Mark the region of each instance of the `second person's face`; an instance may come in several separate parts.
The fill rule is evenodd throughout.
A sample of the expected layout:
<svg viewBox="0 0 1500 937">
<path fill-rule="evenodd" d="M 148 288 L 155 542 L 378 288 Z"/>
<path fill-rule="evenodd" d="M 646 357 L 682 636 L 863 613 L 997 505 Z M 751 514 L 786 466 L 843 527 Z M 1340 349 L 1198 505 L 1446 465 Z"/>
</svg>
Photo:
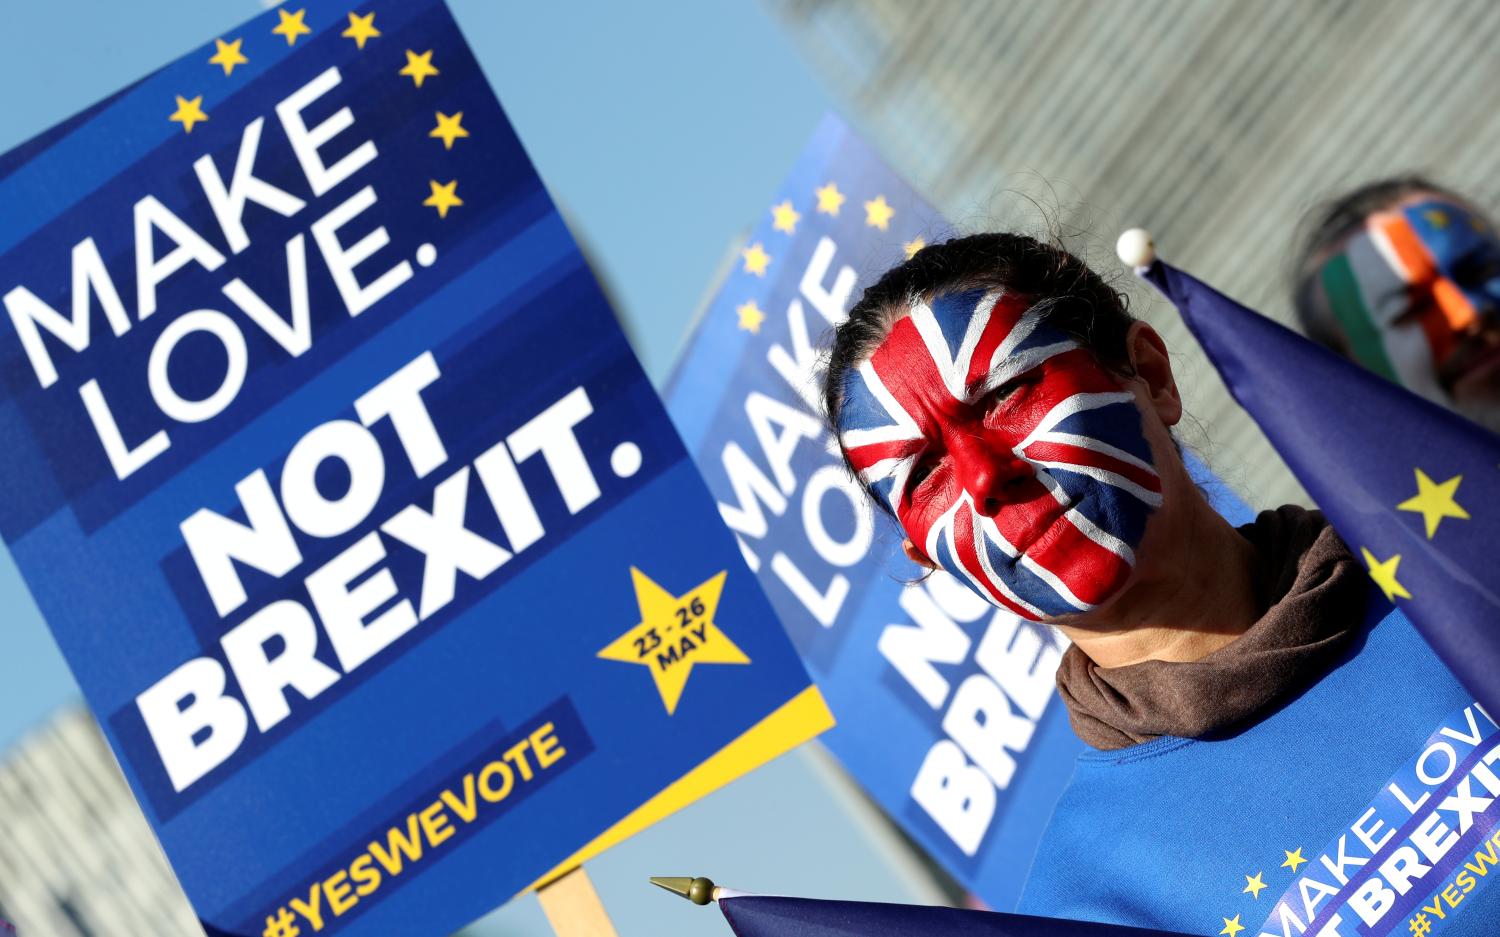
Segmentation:
<svg viewBox="0 0 1500 937">
<path fill-rule="evenodd" d="M 1319 276 L 1327 304 L 1352 355 L 1365 366 L 1439 403 L 1462 404 L 1487 398 L 1500 403 L 1500 238 L 1466 206 L 1432 195 L 1416 195 L 1389 210 L 1369 215 L 1363 230 L 1324 263 Z"/>
</svg>

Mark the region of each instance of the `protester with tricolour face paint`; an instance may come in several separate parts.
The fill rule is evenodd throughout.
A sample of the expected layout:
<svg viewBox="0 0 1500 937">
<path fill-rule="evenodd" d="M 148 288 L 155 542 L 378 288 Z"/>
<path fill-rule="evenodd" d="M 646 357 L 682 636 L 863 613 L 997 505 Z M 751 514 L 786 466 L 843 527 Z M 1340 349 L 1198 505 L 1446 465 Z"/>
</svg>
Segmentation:
<svg viewBox="0 0 1500 937">
<path fill-rule="evenodd" d="M 1414 175 L 1370 184 L 1328 204 L 1315 214 L 1295 272 L 1295 306 L 1308 336 L 1423 396 L 1451 408 L 1492 430 L 1500 431 L 1500 234 L 1470 202 Z"/>
<path fill-rule="evenodd" d="M 988 233 L 927 247 L 871 285 L 835 334 L 825 378 L 824 405 L 850 468 L 903 531 L 910 559 L 949 572 L 1005 614 L 1055 627 L 1071 640 L 1056 678 L 1073 727 L 1089 746 L 1047 829 L 1021 903 L 1026 913 L 1213 934 L 1304 933 L 1405 933 L 1406 902 L 1441 888 L 1435 860 L 1391 836 L 1445 801 L 1414 780 L 1439 768 L 1423 748 L 1446 725 L 1474 751 L 1493 726 L 1378 589 L 1319 513 L 1286 505 L 1237 530 L 1216 514 L 1192 481 L 1170 431 L 1183 412 L 1169 354 L 1157 333 L 1128 314 L 1122 296 L 1073 255 L 1027 236 Z M 1478 878 L 1451 886 L 1465 913 L 1445 907 L 1444 935 L 1487 935 L 1500 914 L 1500 891 Z M 1462 824 L 1445 814 L 1411 835 L 1449 842 L 1435 823 Z M 1398 861 L 1376 867 L 1374 853 L 1399 849 Z"/>
</svg>

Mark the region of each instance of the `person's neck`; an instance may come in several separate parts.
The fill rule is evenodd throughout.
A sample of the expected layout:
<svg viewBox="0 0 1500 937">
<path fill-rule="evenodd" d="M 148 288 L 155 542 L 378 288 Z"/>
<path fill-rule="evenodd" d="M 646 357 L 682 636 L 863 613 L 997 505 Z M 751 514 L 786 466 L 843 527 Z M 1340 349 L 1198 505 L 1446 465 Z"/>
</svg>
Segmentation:
<svg viewBox="0 0 1500 937">
<path fill-rule="evenodd" d="M 1121 667 L 1149 660 L 1188 662 L 1198 660 L 1234 641 L 1260 617 L 1253 580 L 1255 548 L 1199 496 L 1182 516 L 1154 526 L 1138 551 L 1150 560 L 1150 567 L 1138 567 L 1133 581 L 1117 597 L 1094 611 L 1057 627 L 1101 668 Z"/>
</svg>

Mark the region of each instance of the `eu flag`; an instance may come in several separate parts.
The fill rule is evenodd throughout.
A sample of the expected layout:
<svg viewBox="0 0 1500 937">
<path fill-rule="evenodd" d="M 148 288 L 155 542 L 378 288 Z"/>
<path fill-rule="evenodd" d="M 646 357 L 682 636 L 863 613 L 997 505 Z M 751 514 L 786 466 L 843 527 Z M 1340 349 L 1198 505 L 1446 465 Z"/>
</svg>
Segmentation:
<svg viewBox="0 0 1500 937">
<path fill-rule="evenodd" d="M 1166 931 L 1011 914 L 907 905 L 744 895 L 719 898 L 718 905 L 738 937 L 922 937 L 927 934 L 948 937 L 1183 937 Z"/>
<path fill-rule="evenodd" d="M 1496 538 L 1500 533 L 1500 438 L 1455 414 L 1369 372 L 1238 303 L 1184 272 L 1157 261 L 1136 270 L 1175 304 L 1237 401 L 1248 411 L 1389 600 L 1396 603 L 1478 701 L 1492 712 L 1500 712 L 1500 564 L 1495 561 Z"/>
</svg>

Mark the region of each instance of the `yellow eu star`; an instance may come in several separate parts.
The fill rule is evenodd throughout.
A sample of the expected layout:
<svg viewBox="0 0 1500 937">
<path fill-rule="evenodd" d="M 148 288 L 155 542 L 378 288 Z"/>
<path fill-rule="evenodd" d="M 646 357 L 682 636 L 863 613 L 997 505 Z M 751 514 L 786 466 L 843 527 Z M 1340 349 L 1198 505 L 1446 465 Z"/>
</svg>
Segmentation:
<svg viewBox="0 0 1500 937">
<path fill-rule="evenodd" d="M 202 108 L 203 95 L 198 95 L 190 100 L 179 95 L 175 96 L 177 108 L 169 117 L 170 121 L 182 123 L 185 132 L 190 133 L 196 123 L 208 120 L 209 116 Z"/>
<path fill-rule="evenodd" d="M 1286 859 L 1281 865 L 1290 869 L 1294 874 L 1300 866 L 1308 861 L 1302 855 L 1302 847 L 1298 847 L 1295 851 L 1284 851 Z"/>
<path fill-rule="evenodd" d="M 1415 472 L 1418 491 L 1416 495 L 1397 505 L 1397 509 L 1423 514 L 1427 539 L 1432 539 L 1443 518 L 1470 519 L 1468 512 L 1455 501 L 1456 492 L 1462 480 L 1462 475 L 1457 475 L 1440 484 L 1435 482 L 1418 467 Z"/>
<path fill-rule="evenodd" d="M 221 39 L 215 39 L 216 47 L 216 53 L 208 60 L 209 64 L 220 65 L 223 69 L 225 76 L 231 75 L 235 66 L 248 63 L 248 59 L 242 54 L 241 49 L 243 37 L 228 43 Z"/>
<path fill-rule="evenodd" d="M 754 300 L 750 300 L 736 307 L 739 329 L 757 334 L 765 318 L 764 312 L 760 310 Z"/>
<path fill-rule="evenodd" d="M 756 242 L 742 252 L 744 267 L 744 271 L 763 277 L 772 258 L 766 252 L 761 243 Z"/>
<path fill-rule="evenodd" d="M 461 124 L 463 113 L 460 111 L 450 116 L 436 111 L 437 126 L 429 132 L 429 137 L 438 138 L 442 140 L 446 149 L 451 149 L 454 142 L 457 138 L 466 138 L 471 135 Z"/>
<path fill-rule="evenodd" d="M 890 220 L 895 213 L 893 207 L 889 205 L 883 195 L 878 195 L 875 199 L 864 202 L 867 226 L 875 227 L 883 231 L 888 230 Z"/>
<path fill-rule="evenodd" d="M 272 33 L 284 36 L 289 46 L 294 45 L 299 36 L 311 33 L 311 29 L 304 23 L 305 9 L 299 10 L 294 13 L 281 8 L 278 12 L 280 23 L 272 29 Z"/>
<path fill-rule="evenodd" d="M 439 74 L 439 70 L 433 66 L 431 60 L 434 51 L 429 50 L 420 55 L 410 50 L 406 51 L 407 64 L 397 73 L 412 78 L 416 87 L 420 88 L 427 77 Z"/>
<path fill-rule="evenodd" d="M 1423 213 L 1424 217 L 1434 228 L 1439 229 L 1446 228 L 1449 222 L 1449 218 L 1446 212 L 1438 209 L 1429 209 Z"/>
<path fill-rule="evenodd" d="M 1237 915 L 1232 918 L 1223 918 L 1224 926 L 1219 933 L 1219 935 L 1227 935 L 1227 937 L 1234 937 L 1239 931 L 1245 928 L 1240 922 L 1241 915 Z"/>
<path fill-rule="evenodd" d="M 1260 891 L 1267 887 L 1263 880 L 1263 872 L 1258 871 L 1254 876 L 1245 875 L 1247 884 L 1241 893 L 1251 893 L 1254 898 L 1258 900 Z"/>
<path fill-rule="evenodd" d="M 460 206 L 465 203 L 456 195 L 456 179 L 444 185 L 440 184 L 435 180 L 430 180 L 431 194 L 422 204 L 427 207 L 434 207 L 438 211 L 440 218 L 445 218 L 448 211 L 451 207 Z"/>
<path fill-rule="evenodd" d="M 925 240 L 919 237 L 903 244 L 903 249 L 906 259 L 910 259 L 927 245 Z"/>
<path fill-rule="evenodd" d="M 773 215 L 773 228 L 791 235 L 795 235 L 795 227 L 801 216 L 795 209 L 791 201 L 786 200 L 770 209 Z"/>
<path fill-rule="evenodd" d="M 352 11 L 348 13 L 349 25 L 340 35 L 342 37 L 354 39 L 359 49 L 363 50 L 367 41 L 371 38 L 379 37 L 381 33 L 372 25 L 376 13 L 372 12 L 359 17 Z"/>
<path fill-rule="evenodd" d="M 1397 554 L 1384 561 L 1379 561 L 1367 548 L 1361 547 L 1362 556 L 1368 567 L 1371 576 L 1384 593 L 1388 601 L 1394 602 L 1397 597 L 1410 599 L 1413 595 L 1397 580 L 1397 572 L 1402 555 Z"/>
<path fill-rule="evenodd" d="M 674 714 L 694 664 L 749 664 L 749 659 L 715 624 L 714 619 L 727 573 L 722 571 L 681 596 L 674 596 L 633 566 L 631 573 L 641 618 L 640 622 L 597 653 L 598 658 L 642 665 L 648 668 L 668 714 Z"/>
<path fill-rule="evenodd" d="M 836 217 L 846 197 L 839 191 L 832 181 L 814 191 L 818 202 L 816 211 Z"/>
</svg>

